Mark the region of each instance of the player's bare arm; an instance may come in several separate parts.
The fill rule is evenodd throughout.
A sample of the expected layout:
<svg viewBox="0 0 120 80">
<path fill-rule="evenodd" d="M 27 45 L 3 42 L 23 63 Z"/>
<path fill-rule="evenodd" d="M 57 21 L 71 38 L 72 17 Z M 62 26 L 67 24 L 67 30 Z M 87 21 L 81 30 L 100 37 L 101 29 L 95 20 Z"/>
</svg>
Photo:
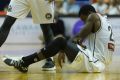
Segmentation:
<svg viewBox="0 0 120 80">
<path fill-rule="evenodd" d="M 74 41 L 79 42 L 79 44 L 83 45 L 82 44 L 83 40 L 90 34 L 93 32 L 97 32 L 95 31 L 99 30 L 100 25 L 99 27 L 100 24 L 100 20 L 96 13 L 93 13 L 89 15 L 85 23 L 84 27 L 80 32 L 74 39 Z M 96 27 L 96 28 L 95 29 L 95 27 Z"/>
</svg>

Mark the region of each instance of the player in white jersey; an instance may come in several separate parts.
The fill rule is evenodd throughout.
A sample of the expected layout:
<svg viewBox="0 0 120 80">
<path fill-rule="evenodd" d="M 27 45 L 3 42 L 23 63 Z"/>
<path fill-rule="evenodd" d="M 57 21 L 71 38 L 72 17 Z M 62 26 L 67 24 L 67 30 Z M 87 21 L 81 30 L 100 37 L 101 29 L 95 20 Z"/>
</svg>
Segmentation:
<svg viewBox="0 0 120 80">
<path fill-rule="evenodd" d="M 9 3 L 7 15 L 17 18 L 23 18 L 27 16 L 30 11 L 31 11 L 32 17 L 34 23 L 39 23 L 37 24 L 41 23 L 39 24 L 53 23 L 54 21 L 54 2 L 49 2 L 49 0 L 11 0 L 10 5 Z"/>
<path fill-rule="evenodd" d="M 49 45 L 47 44 L 52 40 L 52 36 L 51 29 L 52 31 L 54 30 L 50 27 L 53 25 L 54 21 L 54 0 L 11 0 L 10 5 L 9 3 L 7 15 L 4 21 L 4 22 L 1 27 L 0 32 L 0 46 L 2 46 L 2 45 L 5 41 L 13 24 L 15 23 L 16 19 L 20 19 L 25 17 L 27 16 L 29 12 L 31 12 L 32 18 L 34 23 L 40 24 L 44 37 L 45 41 L 45 45 Z M 44 70 L 54 70 L 55 68 L 54 64 L 51 58 L 48 58 L 46 63 L 45 64 L 42 68 Z"/>
<path fill-rule="evenodd" d="M 80 9 L 79 13 L 79 17 L 85 22 L 85 24 L 83 28 L 78 35 L 75 36 L 72 41 L 67 41 L 64 37 L 60 36 L 59 36 L 55 39 L 47 46 L 45 48 L 41 49 L 39 53 L 37 53 L 37 52 L 28 56 L 25 56 L 23 57 L 19 60 L 15 60 L 8 58 L 4 58 L 4 61 L 7 65 L 16 67 L 19 71 L 23 72 L 27 72 L 28 70 L 29 65 L 37 62 L 47 58 L 55 55 L 60 51 L 65 52 L 59 54 L 59 64 L 61 65 L 61 61 L 64 60 L 64 54 L 65 56 L 65 62 L 62 66 L 63 66 L 63 70 L 79 72 L 100 72 L 104 71 L 106 67 L 110 62 L 112 58 L 112 55 L 114 51 L 115 47 L 112 31 L 111 25 L 109 23 L 106 18 L 97 13 L 96 12 L 93 6 L 89 5 L 85 5 Z M 88 45 L 84 46 L 82 42 L 86 40 L 88 41 Z"/>
</svg>

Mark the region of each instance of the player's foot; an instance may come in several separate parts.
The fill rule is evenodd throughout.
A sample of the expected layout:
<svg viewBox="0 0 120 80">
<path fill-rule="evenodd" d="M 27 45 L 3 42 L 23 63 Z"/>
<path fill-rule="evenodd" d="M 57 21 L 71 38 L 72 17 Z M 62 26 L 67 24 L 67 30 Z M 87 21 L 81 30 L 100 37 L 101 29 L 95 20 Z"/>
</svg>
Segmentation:
<svg viewBox="0 0 120 80">
<path fill-rule="evenodd" d="M 25 67 L 21 65 L 24 63 L 23 60 L 15 60 L 8 58 L 4 58 L 3 60 L 5 64 L 10 65 L 8 66 L 12 66 L 19 70 L 21 72 L 26 73 L 28 70 L 28 66 Z"/>
<path fill-rule="evenodd" d="M 45 61 L 47 62 L 43 65 L 42 70 L 45 71 L 51 71 L 56 69 L 55 65 L 53 61 Z"/>
</svg>

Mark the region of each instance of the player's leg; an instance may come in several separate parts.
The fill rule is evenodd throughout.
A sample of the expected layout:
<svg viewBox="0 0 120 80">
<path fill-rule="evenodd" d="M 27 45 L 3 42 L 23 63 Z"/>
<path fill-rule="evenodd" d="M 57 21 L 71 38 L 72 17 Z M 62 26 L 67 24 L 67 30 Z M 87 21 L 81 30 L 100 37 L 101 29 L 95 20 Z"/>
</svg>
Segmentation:
<svg viewBox="0 0 120 80">
<path fill-rule="evenodd" d="M 75 60 L 71 55 L 73 54 L 71 53 L 67 55 L 70 55 L 72 58 L 68 57 L 69 62 L 71 59 L 71 63 L 72 62 L 70 65 L 69 63 L 68 64 L 66 59 L 66 62 L 67 64 L 64 64 L 63 69 L 63 71 L 67 72 L 66 71 L 72 72 L 70 71 L 75 72 L 100 72 L 104 71 L 105 66 L 103 62 L 102 62 L 98 56 L 93 57 L 95 56 L 93 56 L 93 52 L 91 51 L 87 48 L 85 48 L 81 46 L 76 46 L 79 48 L 79 52 L 77 54 L 77 58 L 75 55 Z M 68 49 L 71 50 L 73 49 Z M 75 50 L 74 48 L 73 50 Z"/>
<path fill-rule="evenodd" d="M 72 63 L 80 50 L 79 49 L 76 44 L 71 42 L 72 41 L 68 41 L 66 47 L 64 48 L 64 52 L 66 55 L 70 63 L 71 62 Z"/>
<path fill-rule="evenodd" d="M 53 38 L 53 34 L 51 28 L 51 24 L 42 24 L 40 25 L 42 30 L 45 43 L 45 47 L 46 46 L 51 42 Z M 55 70 L 55 65 L 52 59 L 53 58 L 47 58 L 45 63 L 42 67 L 42 70 Z"/>
<path fill-rule="evenodd" d="M 26 72 L 28 71 L 28 67 L 29 65 L 37 62 L 47 58 L 51 57 L 55 55 L 60 51 L 62 50 L 64 51 L 65 49 L 65 53 L 67 57 L 70 62 L 73 62 L 75 58 L 79 51 L 79 50 L 75 44 L 70 42 L 68 44 L 66 40 L 66 39 L 62 37 L 59 37 L 57 38 L 53 41 L 47 46 L 46 47 L 41 49 L 39 53 L 35 53 L 28 56 L 25 56 L 21 58 L 23 59 L 16 61 L 18 60 L 14 60 L 9 58 L 5 58 L 4 61 L 7 65 L 12 66 L 13 66 L 18 69 L 18 70 L 22 72 Z"/>
<path fill-rule="evenodd" d="M 16 20 L 16 18 L 10 16 L 6 16 L 4 21 L 0 29 L 0 48 L 5 41 L 6 40 L 12 26 Z"/>
<path fill-rule="evenodd" d="M 53 38 L 53 34 L 50 27 L 50 24 L 40 24 L 41 29 L 43 33 L 43 35 L 45 42 L 45 46 L 46 46 L 51 42 Z"/>
<path fill-rule="evenodd" d="M 0 29 L 0 47 L 1 47 L 3 43 L 4 43 L 7 37 L 12 26 L 18 17 L 19 18 L 24 18 L 28 13 L 30 9 L 29 10 L 28 5 L 26 1 L 24 0 L 16 0 L 18 1 L 14 0 L 11 0 L 9 5 L 8 8 L 7 15 Z"/>
<path fill-rule="evenodd" d="M 65 52 L 67 56 L 71 62 L 75 59 L 74 58 L 78 52 L 79 50 L 76 44 L 75 44 L 70 41 L 68 41 L 67 44 L 67 46 L 64 51 L 65 51 Z M 55 37 L 55 38 L 61 36 L 59 35 L 65 36 L 63 37 L 67 39 L 65 35 L 65 29 L 64 24 L 61 20 L 60 23 L 57 23 L 51 24 L 51 28 L 53 33 Z M 71 54 L 72 54 L 72 55 L 71 56 Z"/>
<path fill-rule="evenodd" d="M 44 59 L 46 59 L 55 55 L 61 50 L 62 50 L 66 47 L 67 43 L 65 38 L 61 37 L 56 38 L 54 41 L 53 41 L 47 46 L 46 47 L 41 49 L 39 53 L 35 53 L 28 56 L 22 57 L 21 61 L 20 59 L 19 61 L 7 58 L 4 59 L 4 61 L 7 65 L 12 66 L 13 66 L 22 72 L 27 72 L 28 71 L 28 67 L 29 65 Z"/>
<path fill-rule="evenodd" d="M 51 24 L 51 28 L 55 38 L 56 36 L 61 35 L 63 35 L 68 41 L 69 37 L 70 36 L 66 36 L 65 32 L 66 34 L 65 30 L 65 26 L 64 23 L 61 19 L 57 19 L 56 22 L 57 23 Z"/>
<path fill-rule="evenodd" d="M 20 0 L 15 1 L 17 0 L 11 0 L 11 1 L 8 7 L 7 15 L 0 29 L 0 48 L 5 41 L 7 37 L 12 26 L 16 20 L 18 18 L 22 18 L 26 17 L 30 10 L 30 8 L 28 6 L 27 2 L 23 0 L 21 1 L 22 0 L 18 1 Z"/>
<path fill-rule="evenodd" d="M 56 21 L 56 23 L 51 24 L 51 28 L 54 35 L 54 36 L 61 35 L 65 36 L 65 27 L 62 21 Z"/>
</svg>

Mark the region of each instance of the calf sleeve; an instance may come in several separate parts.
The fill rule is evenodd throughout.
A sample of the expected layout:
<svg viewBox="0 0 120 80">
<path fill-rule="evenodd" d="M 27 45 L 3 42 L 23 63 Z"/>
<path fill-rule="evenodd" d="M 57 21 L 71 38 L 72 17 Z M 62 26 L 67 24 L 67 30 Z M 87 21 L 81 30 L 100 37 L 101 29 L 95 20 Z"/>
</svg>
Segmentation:
<svg viewBox="0 0 120 80">
<path fill-rule="evenodd" d="M 16 18 L 8 16 L 7 15 L 0 29 L 0 48 L 4 42 L 5 42 L 7 38 L 9 33 L 12 26 L 16 20 Z"/>
<path fill-rule="evenodd" d="M 52 41 L 53 35 L 50 25 L 52 24 L 40 24 L 42 32 L 43 32 L 43 36 L 45 41 L 45 46 L 46 46 Z"/>
</svg>

